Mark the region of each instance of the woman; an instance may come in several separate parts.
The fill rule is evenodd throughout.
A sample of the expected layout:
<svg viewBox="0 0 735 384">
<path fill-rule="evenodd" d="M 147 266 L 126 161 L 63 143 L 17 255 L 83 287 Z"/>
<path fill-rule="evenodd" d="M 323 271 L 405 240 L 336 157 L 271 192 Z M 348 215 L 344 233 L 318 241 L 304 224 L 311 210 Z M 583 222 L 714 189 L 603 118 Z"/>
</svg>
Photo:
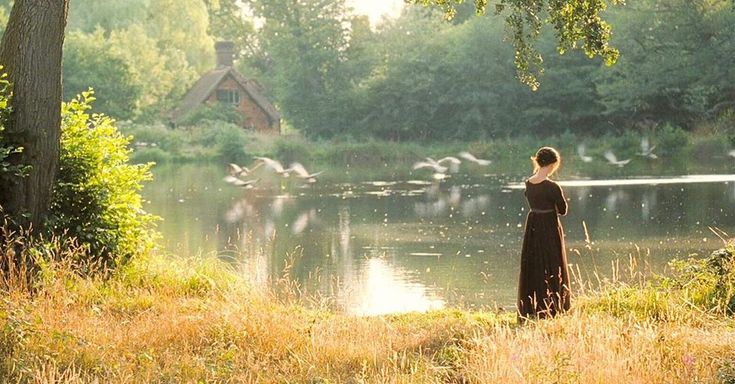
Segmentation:
<svg viewBox="0 0 735 384">
<path fill-rule="evenodd" d="M 534 166 L 534 173 L 525 183 L 525 195 L 531 208 L 527 217 L 522 249 L 518 297 L 518 309 L 519 323 L 531 318 L 543 318 L 553 316 L 570 308 L 570 284 L 562 226 L 558 216 L 567 214 L 567 204 L 562 190 L 558 184 L 548 178 L 558 169 L 561 161 L 559 153 L 552 147 L 541 147 L 531 159 Z"/>
</svg>

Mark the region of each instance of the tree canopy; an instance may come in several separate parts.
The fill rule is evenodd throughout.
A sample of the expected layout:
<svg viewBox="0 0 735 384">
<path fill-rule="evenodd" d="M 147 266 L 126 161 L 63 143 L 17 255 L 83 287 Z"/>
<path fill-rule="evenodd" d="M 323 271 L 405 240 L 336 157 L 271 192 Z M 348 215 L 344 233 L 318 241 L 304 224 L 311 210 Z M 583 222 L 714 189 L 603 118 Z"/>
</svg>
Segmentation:
<svg viewBox="0 0 735 384">
<path fill-rule="evenodd" d="M 610 45 L 612 27 L 601 16 L 609 4 L 623 4 L 625 0 L 500 0 L 495 6 L 494 13 L 504 15 L 509 37 L 515 50 L 515 62 L 519 79 L 536 91 L 539 85 L 538 76 L 543 70 L 541 52 L 534 46 L 545 22 L 550 24 L 555 31 L 560 55 L 581 45 L 584 52 L 590 57 L 600 56 L 608 66 L 614 64 L 618 59 L 619 51 Z M 447 19 L 452 19 L 457 13 L 456 5 L 465 0 L 407 0 L 413 4 L 434 5 L 443 11 Z M 489 0 L 474 0 L 476 12 L 481 15 L 486 13 Z"/>
</svg>

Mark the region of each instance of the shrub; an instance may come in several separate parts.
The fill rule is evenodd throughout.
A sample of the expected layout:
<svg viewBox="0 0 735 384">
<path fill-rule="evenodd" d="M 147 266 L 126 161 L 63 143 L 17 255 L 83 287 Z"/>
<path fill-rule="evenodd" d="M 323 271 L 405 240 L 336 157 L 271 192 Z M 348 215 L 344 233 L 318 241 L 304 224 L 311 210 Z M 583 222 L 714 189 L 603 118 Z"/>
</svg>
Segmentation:
<svg viewBox="0 0 735 384">
<path fill-rule="evenodd" d="M 245 147 L 247 140 L 243 132 L 243 128 L 232 126 L 231 127 L 235 129 L 229 129 L 221 131 L 221 134 L 217 136 L 217 148 L 219 156 L 224 160 L 228 162 L 234 162 L 238 163 L 250 160 L 245 151 Z"/>
<path fill-rule="evenodd" d="M 251 139 L 250 134 L 240 126 L 230 123 L 222 121 L 208 121 L 195 127 L 189 127 L 190 143 L 190 147 L 214 148 L 213 154 L 229 162 L 238 162 L 249 159 L 245 150 L 245 146 Z"/>
<path fill-rule="evenodd" d="M 312 150 L 304 139 L 299 137 L 280 137 L 275 141 L 274 156 L 279 159 L 285 164 L 289 164 L 293 162 L 300 162 L 302 163 L 309 162 L 311 156 Z"/>
<path fill-rule="evenodd" d="M 90 258 L 98 259 L 108 266 L 126 261 L 133 256 L 144 252 L 153 246 L 154 233 L 151 229 L 157 217 L 142 211 L 141 183 L 151 178 L 150 170 L 151 164 L 139 165 L 128 164 L 130 151 L 127 146 L 131 138 L 122 136 L 116 128 L 112 119 L 100 114 L 89 115 L 93 98 L 91 92 L 84 92 L 80 97 L 62 105 L 62 122 L 60 168 L 53 190 L 49 227 L 56 234 L 64 234 L 75 238 L 81 244 L 89 248 Z"/>
<path fill-rule="evenodd" d="M 703 137 L 697 137 L 693 140 L 692 147 L 692 154 L 695 159 L 700 161 L 713 160 L 721 160 L 722 156 L 727 153 L 729 146 L 726 139 L 723 135 L 717 135 L 711 134 Z"/>
<path fill-rule="evenodd" d="M 196 108 L 186 114 L 179 123 L 180 125 L 189 126 L 211 121 L 221 121 L 237 125 L 241 125 L 243 122 L 243 117 L 234 107 L 220 103 L 216 103 L 211 105 L 203 105 Z"/>
<path fill-rule="evenodd" d="M 686 148 L 689 143 L 689 136 L 686 131 L 677 126 L 674 126 L 670 124 L 666 124 L 657 134 L 658 147 L 662 155 L 670 157 L 676 154 L 682 154 L 684 149 Z"/>
<path fill-rule="evenodd" d="M 155 147 L 151 148 L 143 148 L 137 149 L 131 154 L 130 158 L 131 162 L 138 164 L 149 163 L 164 163 L 168 162 L 172 160 L 172 156 L 167 152 L 160 148 Z"/>
<path fill-rule="evenodd" d="M 671 263 L 674 273 L 672 280 L 673 286 L 681 290 L 689 302 L 709 310 L 731 314 L 735 313 L 735 262 L 733 245 L 731 243 L 728 247 L 715 251 L 708 257 L 704 259 L 698 259 L 676 260 Z"/>
<path fill-rule="evenodd" d="M 150 146 L 155 146 L 162 149 L 170 154 L 177 154 L 185 143 L 187 139 L 185 131 L 168 128 L 162 124 L 155 124 L 151 125 L 131 125 L 125 128 L 124 132 L 133 135 L 135 143 L 140 144 L 144 143 Z"/>
</svg>

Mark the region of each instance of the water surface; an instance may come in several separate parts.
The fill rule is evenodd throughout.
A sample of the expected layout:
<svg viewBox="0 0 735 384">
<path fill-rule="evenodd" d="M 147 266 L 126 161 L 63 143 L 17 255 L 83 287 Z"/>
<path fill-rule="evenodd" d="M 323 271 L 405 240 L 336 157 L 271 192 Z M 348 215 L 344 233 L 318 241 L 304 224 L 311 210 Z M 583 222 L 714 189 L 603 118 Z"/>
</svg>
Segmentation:
<svg viewBox="0 0 735 384">
<path fill-rule="evenodd" d="M 263 169 L 256 189 L 239 189 L 222 181 L 227 169 L 218 164 L 189 164 L 156 167 L 154 180 L 144 190 L 148 210 L 164 218 L 159 227 L 166 250 L 180 254 L 214 254 L 240 265 L 254 283 L 268 285 L 287 274 L 305 287 L 332 299 L 337 307 L 354 314 L 391 313 L 453 306 L 514 308 L 523 223 L 528 212 L 522 189 L 522 176 L 474 168 L 464 169 L 443 182 L 434 182 L 427 173 L 385 169 L 383 177 L 370 176 L 362 181 L 357 170 L 328 169 L 318 183 L 306 184 L 293 178 L 281 179 Z M 721 244 L 708 227 L 717 227 L 733 235 L 735 231 L 735 175 L 707 175 L 658 178 L 621 176 L 617 170 L 606 177 L 561 181 L 570 205 L 569 214 L 563 218 L 570 263 L 587 279 L 596 273 L 609 274 L 614 260 L 626 261 L 633 254 L 644 267 L 663 272 L 669 259 L 711 251 Z"/>
</svg>

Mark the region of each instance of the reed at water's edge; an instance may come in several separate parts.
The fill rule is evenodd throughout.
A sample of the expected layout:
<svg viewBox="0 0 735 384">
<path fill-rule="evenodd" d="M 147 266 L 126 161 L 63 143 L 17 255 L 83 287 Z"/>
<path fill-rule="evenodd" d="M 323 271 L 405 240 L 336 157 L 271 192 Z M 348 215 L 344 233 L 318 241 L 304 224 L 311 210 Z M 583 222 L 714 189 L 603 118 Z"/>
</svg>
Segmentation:
<svg viewBox="0 0 735 384">
<path fill-rule="evenodd" d="M 81 273 L 95 267 L 75 265 L 81 251 L 55 239 L 27 250 L 21 237 L 3 244 L 2 305 L 0 309 L 0 377 L 3 382 L 55 383 L 94 382 L 153 382 L 366 383 L 406 382 L 419 383 L 507 383 L 692 383 L 729 383 L 735 381 L 735 317 L 735 273 L 731 245 L 707 258 L 679 261 L 671 277 L 644 278 L 632 268 L 589 284 L 578 279 L 574 309 L 561 317 L 517 326 L 514 312 L 471 312 L 458 309 L 374 317 L 355 317 L 339 313 L 297 294 L 277 296 L 252 286 L 236 269 L 213 258 L 187 260 L 161 256 L 140 257 L 103 277 Z M 17 260 L 44 258 L 37 270 L 18 268 Z"/>
</svg>

